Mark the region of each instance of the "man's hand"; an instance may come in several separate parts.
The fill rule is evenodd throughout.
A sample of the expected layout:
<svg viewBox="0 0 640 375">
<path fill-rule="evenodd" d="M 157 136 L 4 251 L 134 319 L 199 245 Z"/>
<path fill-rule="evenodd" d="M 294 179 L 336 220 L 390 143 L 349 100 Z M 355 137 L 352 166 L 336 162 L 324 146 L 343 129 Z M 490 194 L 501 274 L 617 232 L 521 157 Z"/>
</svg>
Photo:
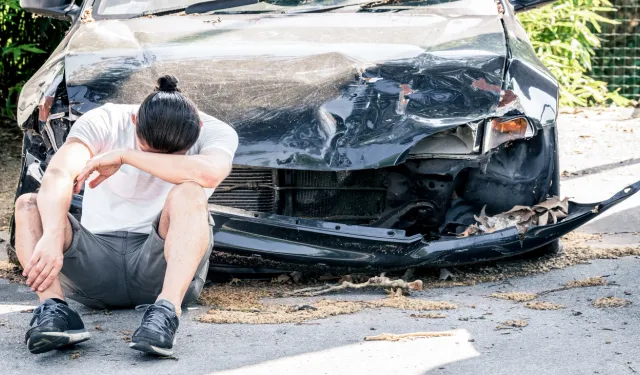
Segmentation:
<svg viewBox="0 0 640 375">
<path fill-rule="evenodd" d="M 49 234 L 45 233 L 37 243 L 31 258 L 23 271 L 23 275 L 28 277 L 26 283 L 32 290 L 41 292 L 47 289 L 56 278 L 62 267 L 63 263 L 63 257 L 64 235 Z"/>
<path fill-rule="evenodd" d="M 124 164 L 123 159 L 125 150 L 113 150 L 97 156 L 89 160 L 84 168 L 77 177 L 73 192 L 77 194 L 81 191 L 85 181 L 93 172 L 97 171 L 99 175 L 89 182 L 89 187 L 94 188 L 118 171 L 120 167 Z"/>
</svg>

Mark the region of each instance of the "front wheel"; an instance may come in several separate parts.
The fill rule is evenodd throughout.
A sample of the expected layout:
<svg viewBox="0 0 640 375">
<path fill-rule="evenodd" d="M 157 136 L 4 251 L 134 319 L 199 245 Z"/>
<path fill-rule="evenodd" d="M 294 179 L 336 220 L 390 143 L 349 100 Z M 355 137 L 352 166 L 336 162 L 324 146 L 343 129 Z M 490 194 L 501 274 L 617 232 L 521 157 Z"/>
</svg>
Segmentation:
<svg viewBox="0 0 640 375">
<path fill-rule="evenodd" d="M 530 254 L 538 256 L 556 255 L 560 255 L 564 252 L 564 248 L 559 238 L 550 243 L 534 250 Z"/>
</svg>

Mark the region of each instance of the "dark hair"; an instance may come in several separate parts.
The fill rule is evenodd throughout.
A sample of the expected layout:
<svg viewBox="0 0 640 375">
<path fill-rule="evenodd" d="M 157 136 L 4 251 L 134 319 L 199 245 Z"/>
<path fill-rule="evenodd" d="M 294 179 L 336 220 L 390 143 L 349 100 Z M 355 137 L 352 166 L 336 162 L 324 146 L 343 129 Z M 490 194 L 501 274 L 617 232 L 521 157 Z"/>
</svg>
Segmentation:
<svg viewBox="0 0 640 375">
<path fill-rule="evenodd" d="M 177 86 L 178 81 L 174 76 L 164 75 L 158 79 L 156 88 L 153 93 L 147 96 L 140 106 L 137 118 L 136 132 L 138 137 L 145 142 L 147 146 L 155 151 L 163 153 L 174 153 L 189 150 L 196 142 L 200 133 L 200 118 L 197 108 L 194 103 L 182 94 Z"/>
</svg>

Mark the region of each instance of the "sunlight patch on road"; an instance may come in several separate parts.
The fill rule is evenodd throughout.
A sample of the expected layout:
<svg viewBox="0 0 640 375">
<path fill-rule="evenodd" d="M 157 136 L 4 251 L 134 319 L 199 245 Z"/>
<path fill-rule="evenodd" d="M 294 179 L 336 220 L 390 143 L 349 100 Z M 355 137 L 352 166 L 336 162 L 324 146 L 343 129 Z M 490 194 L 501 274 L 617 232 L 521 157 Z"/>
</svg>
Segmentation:
<svg viewBox="0 0 640 375">
<path fill-rule="evenodd" d="M 388 341 L 372 342 L 365 342 L 287 357 L 277 359 L 221 372 L 215 372 L 208 375 L 263 374 L 294 374 L 298 373 L 311 374 L 325 374 L 329 373 L 358 374 L 386 373 L 391 374 L 417 374 L 422 375 L 427 371 L 455 362 L 479 356 L 480 354 L 473 346 L 470 334 L 467 330 L 454 330 L 451 337 L 421 338 L 413 340 L 393 342 Z"/>
<path fill-rule="evenodd" d="M 0 315 L 16 312 L 25 311 L 23 310 L 33 309 L 37 307 L 38 306 L 22 305 L 6 305 L 0 304 Z"/>
</svg>

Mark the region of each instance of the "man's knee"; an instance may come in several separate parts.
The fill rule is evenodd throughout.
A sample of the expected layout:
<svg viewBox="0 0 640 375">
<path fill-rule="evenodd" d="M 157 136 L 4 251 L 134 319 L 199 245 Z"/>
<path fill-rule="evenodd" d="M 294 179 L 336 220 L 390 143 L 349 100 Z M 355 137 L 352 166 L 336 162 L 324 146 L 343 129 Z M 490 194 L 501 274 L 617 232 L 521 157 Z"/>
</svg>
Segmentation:
<svg viewBox="0 0 640 375">
<path fill-rule="evenodd" d="M 198 209 L 207 209 L 207 197 L 203 188 L 198 184 L 191 182 L 186 182 L 173 187 L 167 198 L 165 206 L 170 209 L 179 209 L 183 208 Z"/>
<path fill-rule="evenodd" d="M 34 215 L 39 213 L 37 205 L 37 194 L 31 193 L 27 193 L 29 194 L 24 194 L 18 197 L 15 203 L 15 214 L 17 218 Z"/>
</svg>

